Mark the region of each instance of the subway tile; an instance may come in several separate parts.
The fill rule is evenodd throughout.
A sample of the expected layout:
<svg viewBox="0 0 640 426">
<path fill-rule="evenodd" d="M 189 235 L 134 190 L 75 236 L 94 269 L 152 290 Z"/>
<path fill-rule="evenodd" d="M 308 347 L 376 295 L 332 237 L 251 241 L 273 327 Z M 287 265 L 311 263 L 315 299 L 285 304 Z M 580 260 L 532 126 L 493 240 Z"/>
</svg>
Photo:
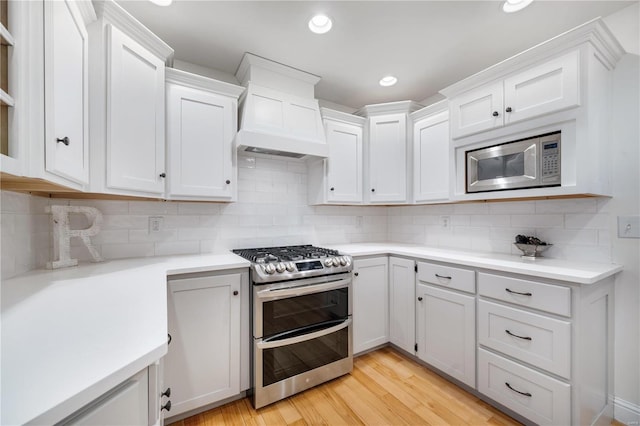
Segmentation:
<svg viewBox="0 0 640 426">
<path fill-rule="evenodd" d="M 129 204 L 129 213 L 136 215 L 174 215 L 178 214 L 178 204 L 180 203 L 174 202 L 150 201 L 131 201 Z"/>
<path fill-rule="evenodd" d="M 564 216 L 560 214 L 541 214 L 537 215 L 511 215 L 511 223 L 512 227 L 535 228 L 562 228 L 564 225 Z"/>
<path fill-rule="evenodd" d="M 479 203 L 461 203 L 453 205 L 454 209 L 454 214 L 458 215 L 461 214 L 488 214 L 489 210 L 488 203 L 484 202 Z"/>
<path fill-rule="evenodd" d="M 489 239 L 490 233 L 490 229 L 487 227 L 482 227 L 460 226 L 452 226 L 453 236 L 463 236 L 467 237 L 478 238 L 483 237 L 481 238 Z"/>
<path fill-rule="evenodd" d="M 125 243 L 129 241 L 129 230 L 101 230 L 97 235 L 91 237 L 91 241 L 96 245 L 109 244 Z M 136 232 L 141 232 L 140 230 Z"/>
<path fill-rule="evenodd" d="M 103 229 L 148 229 L 148 216 L 138 215 L 108 215 L 103 217 Z"/>
<path fill-rule="evenodd" d="M 148 232 L 148 230 L 129 230 L 129 241 L 133 243 L 146 242 L 155 242 L 176 241 L 178 233 L 177 229 L 165 229 L 160 231 L 154 232 Z"/>
<path fill-rule="evenodd" d="M 450 226 L 470 226 L 471 216 L 469 215 L 456 214 L 451 216 L 450 217 Z M 438 222 L 436 223 L 439 227 L 440 223 L 440 217 L 438 217 Z"/>
<path fill-rule="evenodd" d="M 474 215 L 470 216 L 469 226 L 473 226 L 498 227 L 511 227 L 511 215 L 489 214 L 491 215 Z"/>
<path fill-rule="evenodd" d="M 609 215 L 605 214 L 565 214 L 565 227 L 569 229 L 609 229 Z"/>
<path fill-rule="evenodd" d="M 184 241 L 187 240 L 214 240 L 218 234 L 218 230 L 214 227 L 207 228 L 203 227 L 199 227 L 197 228 L 182 228 L 177 230 L 177 234 L 178 240 Z"/>
<path fill-rule="evenodd" d="M 29 195 L 8 191 L 0 191 L 0 210 L 4 213 L 20 213 L 25 214 L 30 213 L 30 206 Z"/>
<path fill-rule="evenodd" d="M 535 214 L 535 201 L 529 201 L 527 202 L 523 201 L 516 202 L 493 202 L 489 203 L 489 214 Z"/>
<path fill-rule="evenodd" d="M 137 243 L 115 244 L 104 244 L 100 246 L 102 256 L 106 259 L 117 259 L 141 257 L 149 257 L 154 255 L 154 244 L 149 242 L 145 243 Z"/>
<path fill-rule="evenodd" d="M 523 228 L 514 227 L 510 228 L 490 228 L 490 239 L 497 241 L 505 241 L 514 242 L 517 235 L 537 236 L 535 228 Z"/>
<path fill-rule="evenodd" d="M 536 233 L 537 237 L 543 241 L 552 244 L 596 245 L 598 244 L 598 231 L 591 229 L 582 229 L 578 230 L 574 229 L 538 229 Z"/>
<path fill-rule="evenodd" d="M 200 251 L 200 245 L 198 241 L 173 241 L 171 242 L 158 242 L 154 244 L 155 248 L 155 252 L 154 252 L 156 256 L 176 255 L 191 254 L 198 254 Z"/>
<path fill-rule="evenodd" d="M 216 203 L 190 202 L 179 202 L 178 205 L 178 215 L 214 215 L 220 213 L 220 205 Z"/>
<path fill-rule="evenodd" d="M 188 228 L 196 228 L 201 226 L 201 216 L 197 215 L 170 215 L 163 217 L 163 223 L 162 227 L 165 229 Z"/>
<path fill-rule="evenodd" d="M 80 199 L 76 200 L 69 200 L 71 206 L 86 206 L 93 207 L 97 209 L 104 215 L 125 214 L 129 214 L 129 202 L 125 201 L 115 200 L 93 200 Z M 132 203 L 136 203 L 133 200 Z"/>
</svg>

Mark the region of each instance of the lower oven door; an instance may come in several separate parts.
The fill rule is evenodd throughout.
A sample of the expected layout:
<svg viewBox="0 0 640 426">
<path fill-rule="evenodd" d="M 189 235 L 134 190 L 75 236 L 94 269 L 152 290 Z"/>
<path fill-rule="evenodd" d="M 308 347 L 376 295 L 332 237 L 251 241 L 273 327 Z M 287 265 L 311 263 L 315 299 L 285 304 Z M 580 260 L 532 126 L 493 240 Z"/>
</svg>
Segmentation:
<svg viewBox="0 0 640 426">
<path fill-rule="evenodd" d="M 341 320 L 336 320 L 279 334 L 265 339 L 254 339 L 254 383 L 253 404 L 256 409 L 350 372 L 353 366 L 352 347 L 352 321 L 349 317 Z"/>
</svg>

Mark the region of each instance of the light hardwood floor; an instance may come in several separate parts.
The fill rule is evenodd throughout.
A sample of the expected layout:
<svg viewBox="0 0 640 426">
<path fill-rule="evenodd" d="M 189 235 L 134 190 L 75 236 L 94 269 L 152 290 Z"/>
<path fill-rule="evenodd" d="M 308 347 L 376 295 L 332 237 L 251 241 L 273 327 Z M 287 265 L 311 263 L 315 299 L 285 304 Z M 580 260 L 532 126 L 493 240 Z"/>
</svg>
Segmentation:
<svg viewBox="0 0 640 426">
<path fill-rule="evenodd" d="M 258 410 L 254 410 L 247 398 L 242 399 L 194 416 L 173 424 L 181 426 L 246 425 L 363 425 L 515 425 L 519 423 L 465 391 L 391 348 L 387 347 L 361 356 L 355 359 L 352 373 Z"/>
</svg>

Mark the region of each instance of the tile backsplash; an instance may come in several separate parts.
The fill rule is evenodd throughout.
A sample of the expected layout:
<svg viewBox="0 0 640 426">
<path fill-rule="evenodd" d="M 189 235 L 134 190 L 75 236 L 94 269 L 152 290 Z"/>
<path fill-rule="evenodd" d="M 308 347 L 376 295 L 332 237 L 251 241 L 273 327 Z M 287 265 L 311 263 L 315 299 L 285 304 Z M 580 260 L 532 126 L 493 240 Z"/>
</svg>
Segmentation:
<svg viewBox="0 0 640 426">
<path fill-rule="evenodd" d="M 548 257 L 603 262 L 611 261 L 611 246 L 609 227 L 608 198 L 602 198 L 390 207 L 378 206 L 307 206 L 306 164 L 302 161 L 239 156 L 238 203 L 211 203 L 50 199 L 3 191 L 1 201 L 2 278 L 6 279 L 32 269 L 42 268 L 52 255 L 52 235 L 49 215 L 44 212 L 45 206 L 54 204 L 94 206 L 102 212 L 104 219 L 102 231 L 91 240 L 106 259 L 200 253 L 221 252 L 234 248 L 300 244 L 322 245 L 382 241 L 414 243 L 437 247 L 503 253 L 519 254 L 511 242 L 517 234 L 534 235 L 555 245 L 545 253 Z M 76 239 L 72 239 L 72 256 L 84 260 L 90 260 L 87 251 Z M 84 228 L 88 225 L 84 215 L 72 215 L 71 228 Z M 160 217 L 160 231 L 149 232 L 149 217 Z M 441 225 L 445 218 L 448 223 L 446 228 Z"/>
</svg>

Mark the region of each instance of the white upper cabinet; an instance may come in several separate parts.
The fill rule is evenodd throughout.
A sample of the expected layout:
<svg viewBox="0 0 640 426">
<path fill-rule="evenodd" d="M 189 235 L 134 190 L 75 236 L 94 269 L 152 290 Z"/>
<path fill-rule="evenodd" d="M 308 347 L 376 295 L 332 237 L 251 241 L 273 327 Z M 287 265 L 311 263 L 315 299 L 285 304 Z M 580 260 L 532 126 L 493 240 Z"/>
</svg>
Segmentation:
<svg viewBox="0 0 640 426">
<path fill-rule="evenodd" d="M 84 22 L 76 2 L 69 0 L 44 2 L 45 44 L 45 82 L 46 124 L 45 133 L 46 167 L 47 171 L 81 185 L 88 184 L 89 175 L 88 126 L 88 37 Z"/>
<path fill-rule="evenodd" d="M 451 98 L 452 137 L 457 138 L 480 132 L 523 120 L 569 108 L 579 106 L 579 59 L 578 50 L 569 53 L 513 74 L 503 80 L 499 80 L 461 94 Z"/>
<path fill-rule="evenodd" d="M 364 185 L 365 201 L 372 204 L 394 203 L 408 203 L 413 179 L 408 179 L 412 174 L 412 164 L 408 154 L 412 136 L 407 130 L 409 114 L 422 106 L 410 101 L 402 101 L 387 104 L 367 105 L 355 113 L 367 117 L 367 122 L 365 140 L 365 156 Z"/>
<path fill-rule="evenodd" d="M 464 93 L 450 100 L 451 121 L 452 125 L 451 131 L 453 139 L 463 136 L 487 130 L 503 125 L 503 83 L 500 81 Z"/>
<path fill-rule="evenodd" d="M 365 120 L 361 117 L 327 109 L 321 108 L 325 126 L 325 131 L 329 154 L 329 158 L 308 161 L 309 179 L 309 204 L 333 203 L 352 204 L 361 204 L 363 200 L 363 128 Z"/>
<path fill-rule="evenodd" d="M 164 193 L 164 180 L 161 176 L 164 172 L 164 62 L 114 26 L 107 26 L 108 47 L 108 59 L 107 112 L 107 184 L 108 188 L 131 190 L 160 194 Z"/>
<path fill-rule="evenodd" d="M 415 203 L 441 202 L 449 199 L 449 178 L 451 157 L 450 153 L 449 118 L 446 100 L 414 112 L 411 116 L 413 123 L 413 155 L 414 165 L 413 169 L 414 177 L 414 199 Z"/>
<path fill-rule="evenodd" d="M 186 199 L 234 201 L 237 197 L 237 182 L 236 151 L 233 146 L 233 141 L 237 131 L 237 100 L 244 88 L 173 69 L 167 69 L 167 184 L 167 199 Z"/>
<path fill-rule="evenodd" d="M 94 2 L 99 19 L 89 27 L 90 43 L 90 81 L 92 92 L 91 107 L 91 190 L 95 192 L 156 197 L 163 197 L 165 190 L 165 62 L 174 51 L 119 7 L 114 1 Z"/>
</svg>

